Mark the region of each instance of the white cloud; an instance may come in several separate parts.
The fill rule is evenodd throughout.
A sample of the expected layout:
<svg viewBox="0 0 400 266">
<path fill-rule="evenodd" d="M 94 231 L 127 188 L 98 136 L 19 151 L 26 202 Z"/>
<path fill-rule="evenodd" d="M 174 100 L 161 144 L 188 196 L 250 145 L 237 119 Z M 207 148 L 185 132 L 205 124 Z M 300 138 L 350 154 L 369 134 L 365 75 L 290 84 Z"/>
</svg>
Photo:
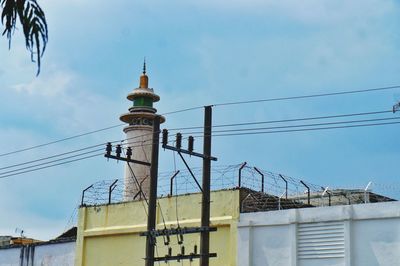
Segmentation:
<svg viewBox="0 0 400 266">
<path fill-rule="evenodd" d="M 388 12 L 392 12 L 396 4 L 394 1 L 362 0 L 349 1 L 343 0 L 334 1 L 324 0 L 306 0 L 302 1 L 294 0 L 282 0 L 278 1 L 274 0 L 206 0 L 202 1 L 184 2 L 202 8 L 207 8 L 219 10 L 226 12 L 238 11 L 241 12 L 253 12 L 257 14 L 268 14 L 272 16 L 277 15 L 302 22 L 309 23 L 335 22 L 349 20 L 357 19 L 361 17 L 367 18 L 374 17 L 380 17 Z"/>
<path fill-rule="evenodd" d="M 44 75 L 39 78 L 33 78 L 30 82 L 24 83 L 20 83 L 12 86 L 12 88 L 21 94 L 29 94 L 30 96 L 37 95 L 47 97 L 51 97 L 58 96 L 65 93 L 65 92 L 69 87 L 74 78 L 74 74 L 70 72 L 58 70 L 54 66 L 52 71 L 47 71 Z"/>
</svg>

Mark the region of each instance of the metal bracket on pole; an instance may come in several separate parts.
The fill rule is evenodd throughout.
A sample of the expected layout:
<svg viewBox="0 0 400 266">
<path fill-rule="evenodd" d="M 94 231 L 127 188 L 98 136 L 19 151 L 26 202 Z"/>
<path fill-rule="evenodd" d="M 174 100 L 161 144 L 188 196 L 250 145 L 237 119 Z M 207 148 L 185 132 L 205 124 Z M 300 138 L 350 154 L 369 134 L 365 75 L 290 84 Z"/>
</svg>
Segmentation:
<svg viewBox="0 0 400 266">
<path fill-rule="evenodd" d="M 81 206 L 85 205 L 84 204 L 84 200 L 85 192 L 94 186 L 93 185 L 93 184 L 89 186 L 82 191 Z"/>
<path fill-rule="evenodd" d="M 282 176 L 284 175 L 279 174 L 279 176 L 285 183 L 285 194 L 287 200 L 288 198 L 288 181 Z"/>
<path fill-rule="evenodd" d="M 141 180 L 140 183 L 138 181 L 130 164 L 128 162 L 127 165 L 129 169 L 132 176 L 130 177 L 133 178 L 136 183 L 136 184 L 138 187 L 138 191 L 135 196 L 134 194 L 133 200 L 134 198 L 135 200 L 138 195 L 141 195 L 140 198 L 141 200 L 143 195 L 143 198 L 146 202 L 148 205 L 148 202 L 145 194 L 142 189 L 142 185 L 143 183 L 147 178 L 147 177 Z"/>
<path fill-rule="evenodd" d="M 369 203 L 368 190 L 371 185 L 372 185 L 372 181 L 370 181 L 367 185 L 364 190 L 364 203 Z"/>
<path fill-rule="evenodd" d="M 109 187 L 109 197 L 108 204 L 112 203 L 111 202 L 111 198 L 112 192 L 115 188 L 117 185 L 115 184 L 119 181 L 118 180 L 117 178 Z"/>
<path fill-rule="evenodd" d="M 118 160 L 123 161 L 130 163 L 140 164 L 142 165 L 151 166 L 151 163 L 147 162 L 140 161 L 132 159 L 122 157 L 118 156 L 111 155 L 105 154 L 104 157 Z"/>
<path fill-rule="evenodd" d="M 238 186 L 240 189 L 241 185 L 242 173 L 243 168 L 247 165 L 247 162 L 245 162 L 240 166 L 239 170 L 238 179 Z"/>
<path fill-rule="evenodd" d="M 326 194 L 328 194 L 328 205 L 331 206 L 331 197 L 332 193 L 327 189 L 330 187 L 323 188 L 325 187 L 321 187 L 322 191 L 323 189 L 322 197 Z"/>
<path fill-rule="evenodd" d="M 163 148 L 166 149 L 178 152 L 178 153 L 182 153 L 197 157 L 211 159 L 209 160 L 217 161 L 217 158 L 212 156 L 207 156 L 203 154 L 198 153 L 189 151 L 184 149 L 173 147 L 175 146 L 166 145 L 162 145 Z"/>
<path fill-rule="evenodd" d="M 253 167 L 255 168 L 253 169 L 261 175 L 261 192 L 264 192 L 264 175 L 257 167 Z"/>
<path fill-rule="evenodd" d="M 177 153 L 180 155 L 180 156 L 185 165 L 192 177 L 199 188 L 202 193 L 203 191 L 203 190 L 199 183 L 194 175 L 192 171 L 188 165 L 186 161 L 180 152 Z"/>
<path fill-rule="evenodd" d="M 174 195 L 173 194 L 173 181 L 176 176 L 180 173 L 180 170 L 179 170 L 177 171 L 176 171 L 172 177 L 170 179 L 170 196 Z"/>
<path fill-rule="evenodd" d="M 310 204 L 310 190 L 309 186 L 305 184 L 301 179 L 300 182 L 300 183 L 304 185 L 307 189 L 308 200 L 307 201 L 309 206 Z"/>
</svg>

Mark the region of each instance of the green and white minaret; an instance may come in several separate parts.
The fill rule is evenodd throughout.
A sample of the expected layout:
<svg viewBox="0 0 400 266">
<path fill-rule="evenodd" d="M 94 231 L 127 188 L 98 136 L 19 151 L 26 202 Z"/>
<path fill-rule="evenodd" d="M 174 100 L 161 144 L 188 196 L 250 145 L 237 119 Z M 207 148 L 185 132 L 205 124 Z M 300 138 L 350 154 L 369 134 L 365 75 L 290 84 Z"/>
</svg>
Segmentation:
<svg viewBox="0 0 400 266">
<path fill-rule="evenodd" d="M 156 94 L 155 94 L 153 89 L 148 87 L 148 77 L 146 74 L 146 64 L 144 61 L 143 72 L 140 78 L 140 86 L 127 95 L 127 99 L 133 102 L 133 106 L 129 108 L 129 112 L 120 116 L 120 120 L 128 124 L 123 130 L 126 135 L 126 142 L 133 150 L 132 159 L 151 163 L 152 135 L 152 131 L 153 121 L 157 111 L 153 106 L 153 103 L 159 101 L 160 97 Z M 149 194 L 150 167 L 148 166 L 130 163 L 130 167 L 141 185 L 142 189 L 146 196 Z M 124 200 L 132 200 L 139 190 L 138 186 L 134 180 L 132 173 L 128 165 L 125 166 L 124 185 Z M 165 122 L 165 118 L 161 117 L 161 123 Z"/>
</svg>

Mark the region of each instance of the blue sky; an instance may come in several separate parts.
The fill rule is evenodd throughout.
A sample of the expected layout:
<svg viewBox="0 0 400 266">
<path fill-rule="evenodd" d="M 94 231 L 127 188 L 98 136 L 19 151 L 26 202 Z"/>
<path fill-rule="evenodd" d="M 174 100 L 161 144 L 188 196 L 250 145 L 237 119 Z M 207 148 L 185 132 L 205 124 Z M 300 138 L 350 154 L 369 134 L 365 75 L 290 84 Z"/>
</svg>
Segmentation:
<svg viewBox="0 0 400 266">
<path fill-rule="evenodd" d="M 137 86 L 143 57 L 147 58 L 150 84 L 161 97 L 157 107 L 160 113 L 212 103 L 341 91 L 400 85 L 400 4 L 396 1 L 363 0 L 345 1 L 272 1 L 268 0 L 200 1 L 137 1 L 121 0 L 109 1 L 79 0 L 63 1 L 40 0 L 49 24 L 49 42 L 42 64 L 42 71 L 39 77 L 35 77 L 36 69 L 25 49 L 20 29 L 16 31 L 10 52 L 5 37 L 0 39 L 0 95 L 2 102 L 0 109 L 0 150 L 6 152 L 117 124 L 119 115 L 125 112 L 130 105 L 125 96 Z M 400 186 L 398 173 L 399 151 L 398 125 L 382 127 L 219 138 L 213 139 L 213 152 L 221 165 L 234 164 L 246 161 L 265 170 L 282 173 L 324 186 L 343 187 L 363 187 L 370 181 L 395 187 L 395 191 L 382 191 L 388 194 L 399 193 Z M 77 205 L 83 188 L 99 180 L 123 177 L 123 166 L 99 157 L 81 162 L 7 178 L 0 180 L 0 234 L 14 234 L 15 228 L 23 228 L 28 236 L 44 239 L 54 237 L 64 230 L 70 216 Z M 400 89 L 385 92 L 214 108 L 214 123 L 219 124 L 386 110 L 400 99 Z M 115 129 L 46 147 L 1 158 L 1 167 L 111 140 L 123 138 L 122 128 Z M 202 125 L 202 112 L 198 110 L 167 116 L 166 128 Z M 162 153 L 160 171 L 173 170 L 171 153 Z M 191 165 L 200 165 L 198 160 L 191 160 Z"/>
</svg>

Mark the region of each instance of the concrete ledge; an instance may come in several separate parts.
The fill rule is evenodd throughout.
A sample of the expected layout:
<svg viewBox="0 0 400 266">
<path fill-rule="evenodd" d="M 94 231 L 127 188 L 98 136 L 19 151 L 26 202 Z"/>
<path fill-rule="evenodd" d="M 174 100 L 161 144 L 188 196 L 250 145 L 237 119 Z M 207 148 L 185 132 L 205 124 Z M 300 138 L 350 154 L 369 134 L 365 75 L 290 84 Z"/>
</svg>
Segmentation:
<svg viewBox="0 0 400 266">
<path fill-rule="evenodd" d="M 400 202 L 394 202 L 374 203 L 351 205 L 324 207 L 297 209 L 250 213 L 241 213 L 238 225 L 238 227 L 256 226 L 275 225 L 282 225 L 296 223 L 306 223 L 331 221 L 350 220 L 358 220 L 390 218 L 396 218 L 400 217 Z"/>
</svg>

